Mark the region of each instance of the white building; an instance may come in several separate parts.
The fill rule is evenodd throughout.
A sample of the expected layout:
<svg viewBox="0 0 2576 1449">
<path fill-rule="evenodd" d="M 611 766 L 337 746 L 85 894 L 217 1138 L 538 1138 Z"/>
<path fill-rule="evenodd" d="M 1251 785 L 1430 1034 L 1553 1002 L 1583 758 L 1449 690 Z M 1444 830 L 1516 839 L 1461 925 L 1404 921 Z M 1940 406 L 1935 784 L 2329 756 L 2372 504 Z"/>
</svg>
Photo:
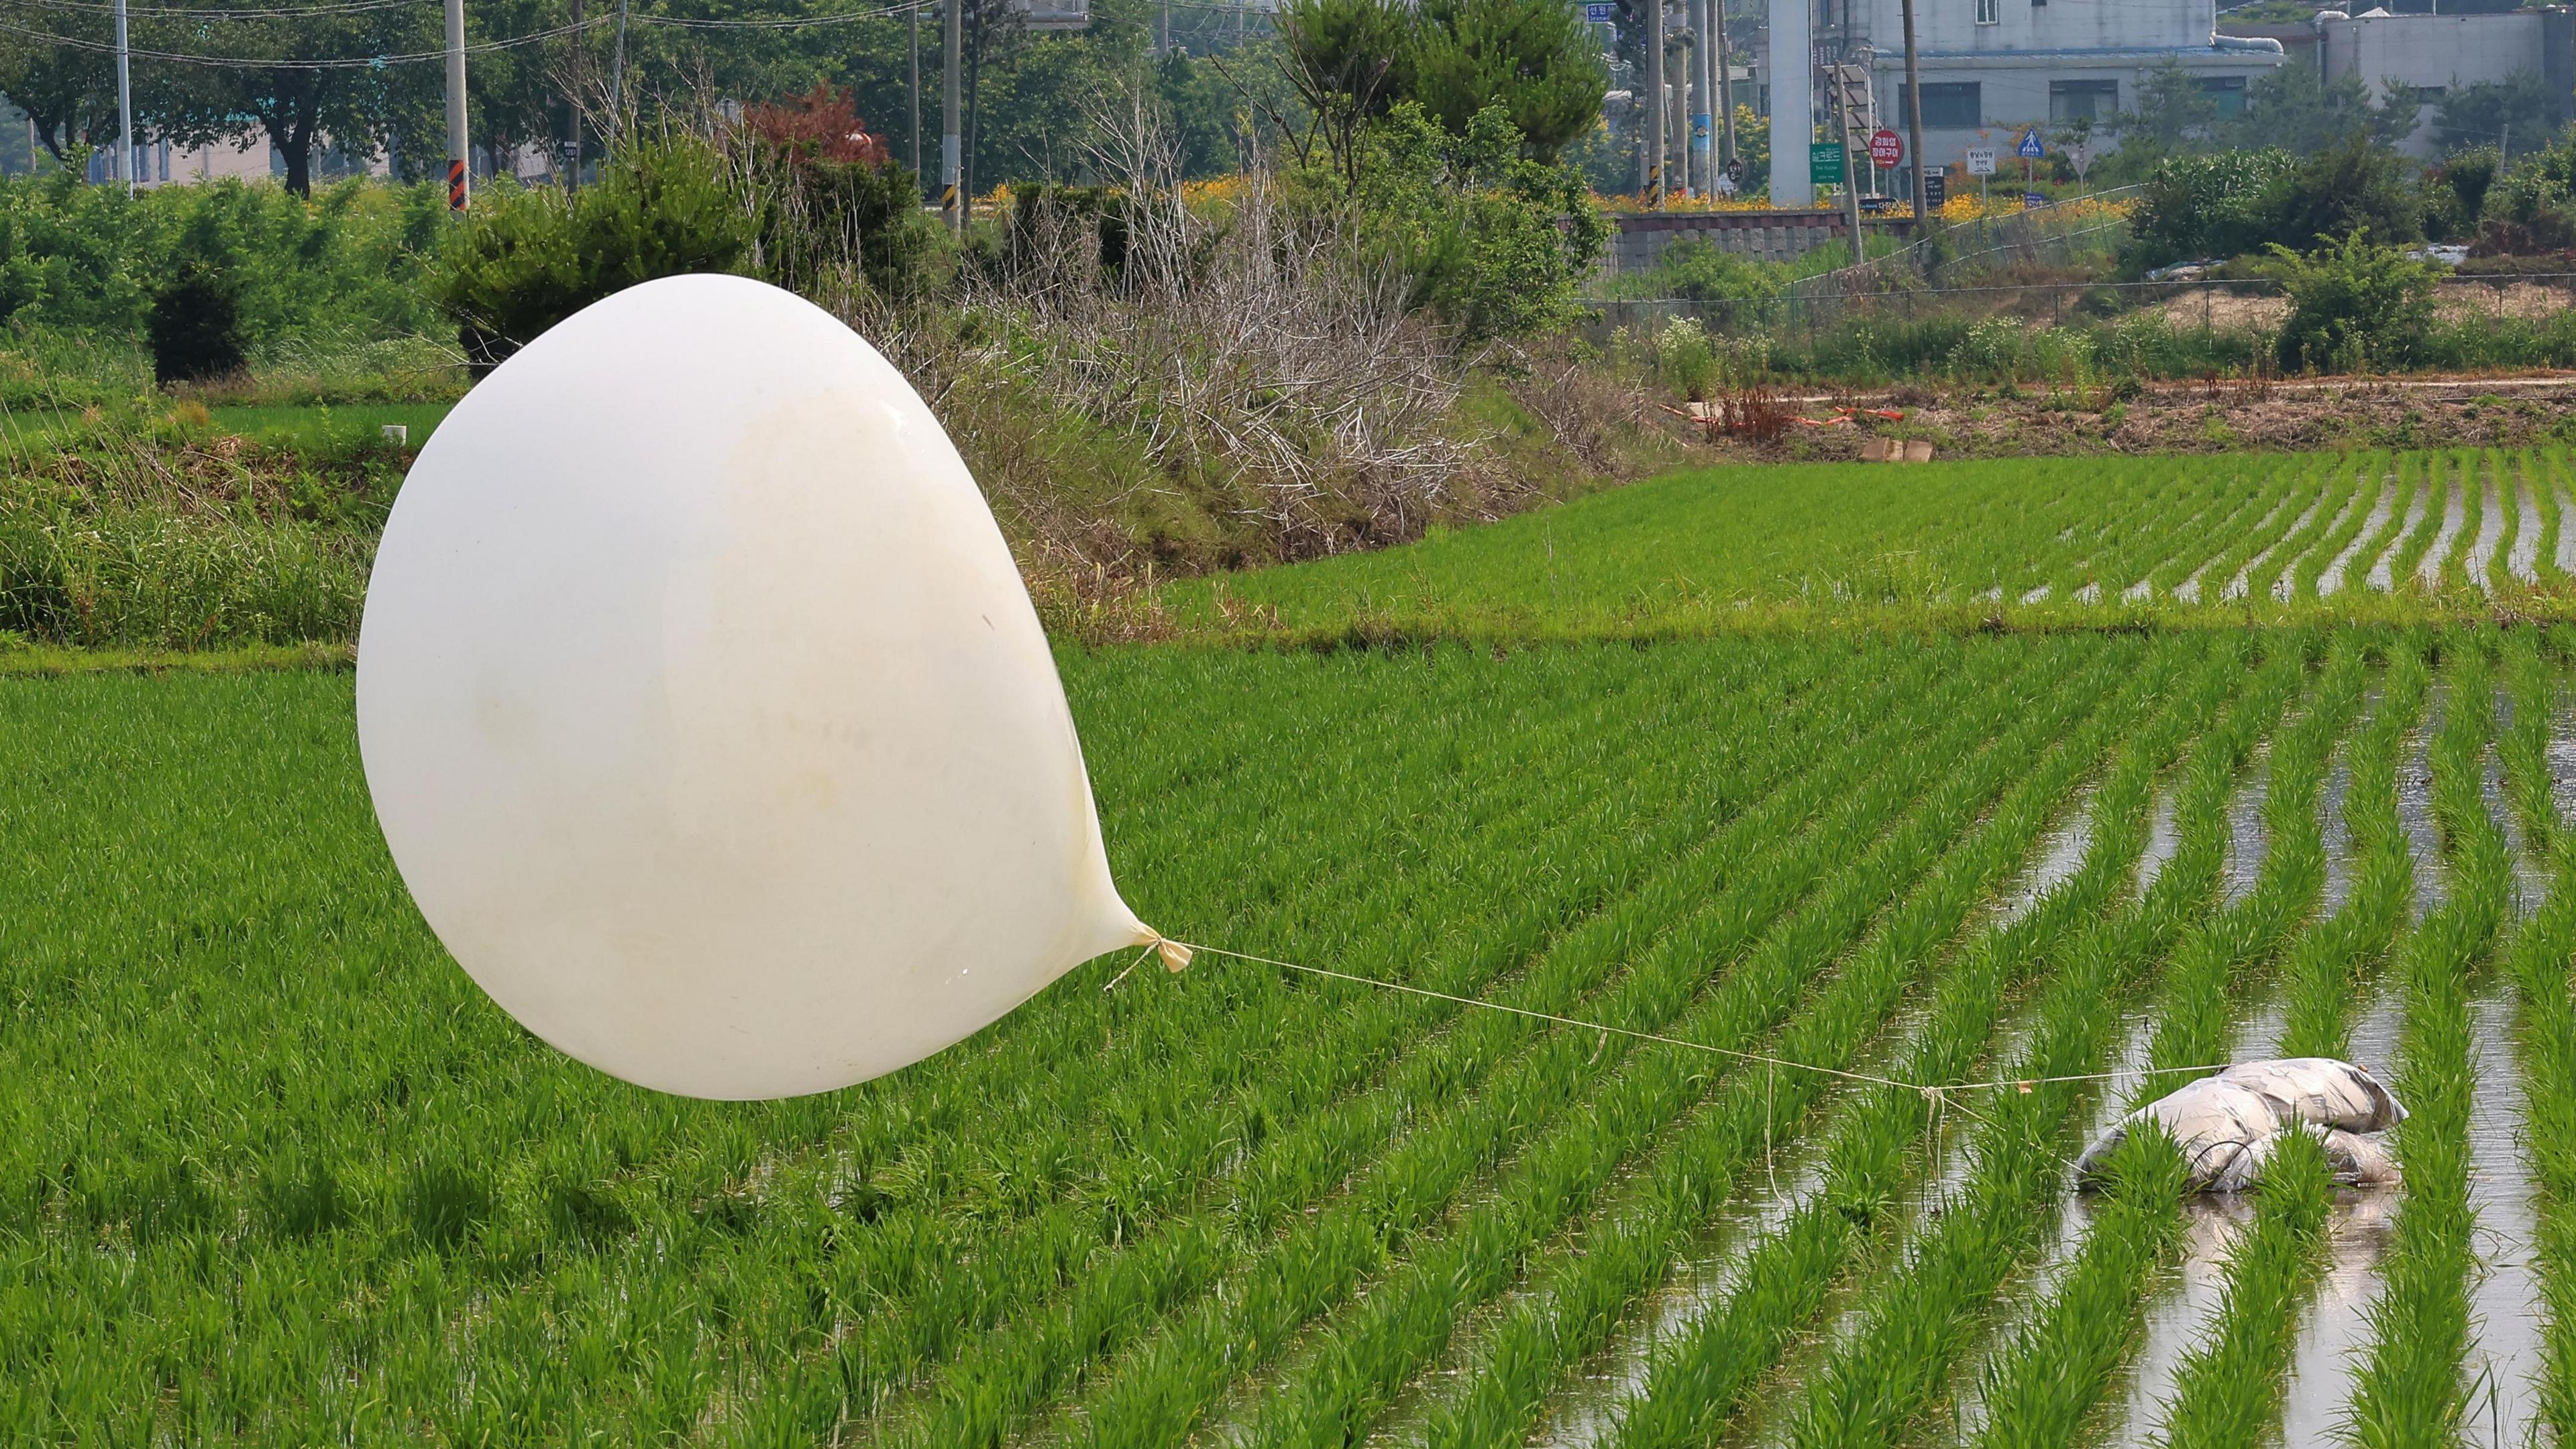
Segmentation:
<svg viewBox="0 0 2576 1449">
<path fill-rule="evenodd" d="M 2571 90 L 2576 90 L 2576 16 L 2558 8 L 2482 14 L 2393 14 L 2378 8 L 2357 15 L 2327 10 L 2316 17 L 2318 63 L 2328 81 L 2357 74 L 2375 97 L 2411 94 L 2418 106 L 2419 125 L 2400 147 L 2423 160 L 2437 159 L 2439 142 L 2432 123 L 2450 89 L 2535 73 L 2547 82 L 2560 103 L 2556 120 L 2566 121 Z M 2546 138 L 2537 135 L 2526 138 L 2535 146 Z"/>
<path fill-rule="evenodd" d="M 2242 110 L 2250 81 L 2285 63 L 2283 48 L 2275 40 L 2217 35 L 2214 0 L 1947 0 L 1915 6 L 1926 154 L 1933 165 L 1962 166 L 1971 147 L 1994 147 L 2007 155 L 2023 130 L 2036 125 L 2049 135 L 2081 117 L 2104 123 L 2136 106 L 2141 80 L 2168 61 L 2178 61 L 2227 115 Z M 1904 132 L 1904 49 L 1901 0 L 1773 0 L 1773 30 L 1784 30 L 1781 6 L 1808 5 L 1817 66 L 1847 63 L 1867 68 L 1877 123 Z M 2116 136 L 2099 133 L 2097 151 L 2116 145 Z M 1819 103 L 1817 120 L 1830 119 Z"/>
</svg>

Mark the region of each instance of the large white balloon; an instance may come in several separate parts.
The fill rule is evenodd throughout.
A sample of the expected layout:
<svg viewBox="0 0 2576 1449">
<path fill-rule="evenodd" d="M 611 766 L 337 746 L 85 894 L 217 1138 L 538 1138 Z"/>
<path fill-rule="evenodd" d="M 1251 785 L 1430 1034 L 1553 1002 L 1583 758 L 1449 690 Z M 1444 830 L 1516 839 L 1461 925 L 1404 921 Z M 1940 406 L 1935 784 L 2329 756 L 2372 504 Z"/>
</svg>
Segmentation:
<svg viewBox="0 0 2576 1449">
<path fill-rule="evenodd" d="M 1076 733 L 1045 637 L 993 518 L 942 427 L 899 373 L 851 330 L 792 294 L 742 278 L 690 275 L 646 283 L 598 303 L 539 337 L 468 394 L 421 452 L 386 526 L 366 601 L 356 684 L 365 773 L 395 862 L 429 924 L 473 978 L 528 1029 L 576 1058 L 637 1084 L 695 1096 L 741 1100 L 830 1090 L 910 1064 L 980 1029 L 1086 958 L 1156 938 L 1123 903 L 1111 879 Z"/>
</svg>

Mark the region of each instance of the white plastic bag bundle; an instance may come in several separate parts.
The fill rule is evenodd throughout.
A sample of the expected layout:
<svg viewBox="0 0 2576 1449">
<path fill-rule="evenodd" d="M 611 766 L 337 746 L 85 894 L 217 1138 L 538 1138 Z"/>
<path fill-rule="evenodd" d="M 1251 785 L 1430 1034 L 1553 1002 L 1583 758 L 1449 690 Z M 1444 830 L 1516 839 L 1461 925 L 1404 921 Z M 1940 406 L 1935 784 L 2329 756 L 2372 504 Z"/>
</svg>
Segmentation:
<svg viewBox="0 0 2576 1449">
<path fill-rule="evenodd" d="M 2310 1057 L 2240 1063 L 2222 1072 L 2219 1078 L 2263 1093 L 2287 1107 L 2298 1120 L 2351 1133 L 2379 1132 L 2405 1119 L 2406 1113 L 2392 1093 L 2364 1068 L 2335 1059 Z"/>
<path fill-rule="evenodd" d="M 2397 1182 L 2398 1162 L 2378 1132 L 2403 1120 L 2407 1114 L 2392 1092 L 2361 1067 L 2327 1057 L 2246 1062 L 2188 1084 L 2122 1118 L 2089 1146 L 2077 1164 L 2080 1180 L 2096 1182 L 2104 1163 L 2139 1121 L 2159 1123 L 2184 1157 L 2192 1191 L 2235 1192 L 2252 1186 L 2284 1132 L 2302 1132 L 2321 1142 L 2336 1181 L 2356 1186 Z"/>
<path fill-rule="evenodd" d="M 2138 1122 L 2153 1121 L 2161 1125 L 2183 1156 L 2194 1189 L 2235 1192 L 2252 1183 L 2264 1154 L 2285 1120 L 2272 1099 L 2262 1093 L 2216 1076 L 2197 1080 L 2127 1115 L 2098 1138 L 2078 1161 L 2079 1174 L 2090 1180 Z"/>
</svg>

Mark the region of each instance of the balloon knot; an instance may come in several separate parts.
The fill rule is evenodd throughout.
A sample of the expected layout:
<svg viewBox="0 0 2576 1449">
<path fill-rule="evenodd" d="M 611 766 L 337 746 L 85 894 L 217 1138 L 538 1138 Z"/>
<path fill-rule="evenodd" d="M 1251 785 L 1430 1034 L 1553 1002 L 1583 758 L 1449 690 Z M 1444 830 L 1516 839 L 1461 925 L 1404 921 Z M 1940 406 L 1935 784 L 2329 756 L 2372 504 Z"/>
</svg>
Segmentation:
<svg viewBox="0 0 2576 1449">
<path fill-rule="evenodd" d="M 1156 933 L 1152 945 L 1168 972 L 1176 973 L 1187 967 L 1192 962 L 1194 950 L 1189 946 Z"/>
</svg>

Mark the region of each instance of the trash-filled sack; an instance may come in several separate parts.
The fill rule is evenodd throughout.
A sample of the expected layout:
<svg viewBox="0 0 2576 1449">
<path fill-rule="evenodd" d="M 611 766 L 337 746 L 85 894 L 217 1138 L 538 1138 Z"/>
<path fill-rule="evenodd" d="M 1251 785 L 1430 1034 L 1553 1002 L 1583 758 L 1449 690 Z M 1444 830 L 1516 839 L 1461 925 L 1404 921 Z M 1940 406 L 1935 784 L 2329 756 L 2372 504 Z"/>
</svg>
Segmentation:
<svg viewBox="0 0 2576 1449">
<path fill-rule="evenodd" d="M 2336 1059 L 2311 1057 L 2239 1063 L 2220 1073 L 2220 1079 L 2261 1092 L 2289 1108 L 2297 1120 L 2350 1133 L 2379 1132 L 2403 1120 L 2407 1114 L 2391 1092 L 2365 1069 Z"/>
<path fill-rule="evenodd" d="M 2080 1182 L 2096 1183 L 2103 1165 L 2140 1121 L 2157 1122 L 2184 1156 L 2192 1191 L 2235 1192 L 2252 1185 L 2283 1134 L 2298 1131 L 2319 1140 L 2338 1183 L 2372 1185 L 2398 1181 L 2396 1158 L 2377 1133 L 2407 1115 L 2392 1093 L 2363 1068 L 2330 1058 L 2302 1058 L 2244 1063 L 2194 1081 L 2122 1118 L 2090 1145 L 2077 1163 Z"/>
</svg>

